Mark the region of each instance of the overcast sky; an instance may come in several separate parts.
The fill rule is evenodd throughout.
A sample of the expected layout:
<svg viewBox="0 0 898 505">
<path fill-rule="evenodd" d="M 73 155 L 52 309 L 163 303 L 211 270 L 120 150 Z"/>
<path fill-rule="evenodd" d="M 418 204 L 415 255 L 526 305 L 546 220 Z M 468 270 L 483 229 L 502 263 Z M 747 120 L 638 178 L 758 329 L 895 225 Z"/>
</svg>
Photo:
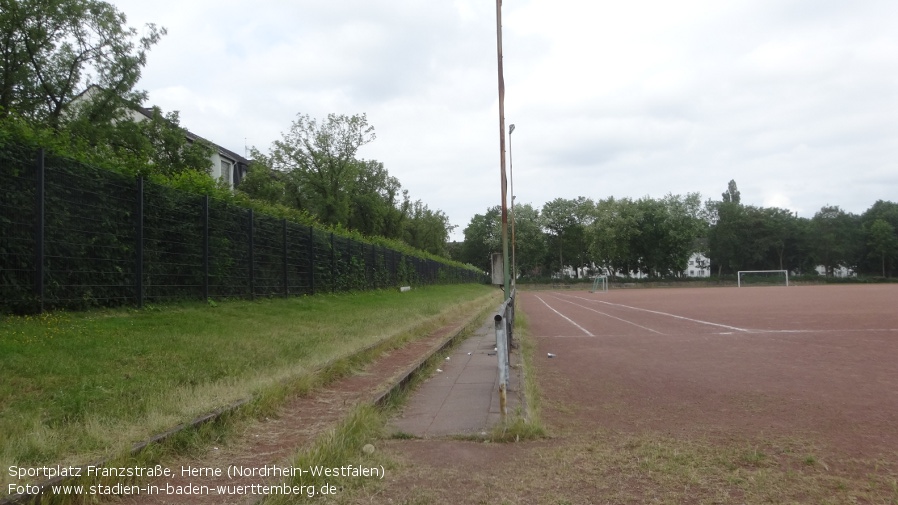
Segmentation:
<svg viewBox="0 0 898 505">
<path fill-rule="evenodd" d="M 588 1 L 584 0 L 504 0 L 503 19 L 506 123 L 517 125 L 511 139 L 514 190 L 519 202 L 540 206 L 555 198 L 657 197 L 694 192 L 719 200 L 730 179 L 736 180 L 745 204 L 788 208 L 807 218 L 828 203 L 859 214 L 879 199 L 898 201 L 898 2 L 891 0 L 677 0 Z M 499 133 L 495 2 L 488 0 L 214 0 L 111 0 L 136 28 L 153 21 L 169 31 L 152 50 L 138 88 L 149 91 L 149 104 L 180 113 L 183 126 L 237 153 L 252 145 L 266 153 L 299 113 L 322 119 L 329 113 L 366 115 L 378 138 L 359 152 L 361 158 L 379 160 L 413 197 L 449 215 L 458 240 L 471 217 L 500 202 Z"/>
</svg>

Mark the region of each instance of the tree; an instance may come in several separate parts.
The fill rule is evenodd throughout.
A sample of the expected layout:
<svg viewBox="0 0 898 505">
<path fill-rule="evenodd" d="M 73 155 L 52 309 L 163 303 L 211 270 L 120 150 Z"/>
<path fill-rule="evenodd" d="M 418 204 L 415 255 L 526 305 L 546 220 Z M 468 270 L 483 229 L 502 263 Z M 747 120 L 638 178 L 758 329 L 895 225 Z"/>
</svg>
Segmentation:
<svg viewBox="0 0 898 505">
<path fill-rule="evenodd" d="M 118 165 L 121 170 L 134 174 L 149 175 L 154 174 L 168 177 L 189 171 L 208 175 L 211 168 L 210 158 L 214 151 L 211 144 L 201 139 L 190 139 L 186 130 L 180 126 L 178 111 L 165 114 L 155 106 L 150 111 L 149 117 L 140 121 L 128 120 L 93 123 L 87 117 L 79 117 L 69 122 L 63 131 L 69 139 L 72 149 L 82 152 L 86 158 L 96 161 L 102 160 Z"/>
<path fill-rule="evenodd" d="M 490 271 L 490 255 L 494 252 L 498 252 L 500 245 L 500 220 L 501 210 L 499 206 L 493 206 L 484 213 L 475 215 L 463 231 L 465 239 L 462 248 L 462 261 L 473 265 L 486 271 Z"/>
<path fill-rule="evenodd" d="M 734 272 L 742 268 L 745 261 L 745 250 L 743 237 L 745 236 L 746 220 L 744 209 L 741 205 L 731 202 L 716 202 L 715 209 L 715 222 L 709 231 L 709 256 L 713 265 L 717 266 L 719 276 L 724 270 Z"/>
<path fill-rule="evenodd" d="M 860 217 L 862 227 L 869 232 L 871 227 L 875 221 L 882 220 L 891 225 L 894 229 L 898 230 L 898 203 L 888 201 L 878 200 L 868 209 Z M 880 255 L 872 250 L 869 241 L 864 243 L 866 251 L 862 256 L 863 261 L 860 267 L 861 271 L 872 273 L 880 273 L 882 269 L 882 263 Z"/>
<path fill-rule="evenodd" d="M 350 116 L 331 114 L 321 123 L 307 115 L 299 114 L 287 133 L 282 134 L 282 139 L 274 142 L 266 161 L 273 169 L 287 173 L 287 197 L 292 205 L 315 215 L 325 224 L 347 226 L 351 212 L 352 191 L 359 177 L 360 169 L 363 165 L 355 158 L 358 148 L 375 140 L 374 127 L 367 124 L 366 114 Z"/>
<path fill-rule="evenodd" d="M 738 190 L 735 180 L 731 180 L 728 184 L 727 191 L 722 194 L 722 202 L 727 203 L 740 204 L 741 200 L 741 194 Z"/>
<path fill-rule="evenodd" d="M 594 219 L 588 229 L 589 245 L 592 255 L 596 262 L 604 268 L 609 275 L 613 276 L 620 272 L 628 276 L 639 268 L 639 255 L 634 248 L 641 233 L 639 211 L 636 202 L 628 198 L 616 200 L 612 197 L 595 204 Z"/>
<path fill-rule="evenodd" d="M 859 245 L 863 242 L 858 240 L 859 222 L 858 216 L 847 213 L 837 206 L 831 206 L 827 205 L 815 214 L 811 221 L 814 234 L 814 251 L 819 263 L 824 266 L 827 276 L 832 276 L 836 267 L 843 266 L 855 268 L 858 261 Z"/>
<path fill-rule="evenodd" d="M 883 219 L 878 219 L 872 223 L 867 232 L 867 243 L 870 248 L 870 253 L 881 260 L 882 276 L 886 277 L 886 265 L 887 261 L 895 258 L 898 254 L 898 237 L 893 226 Z"/>
<path fill-rule="evenodd" d="M 664 217 L 665 225 L 664 236 L 661 244 L 664 250 L 657 271 L 671 275 L 681 275 L 687 268 L 687 262 L 692 253 L 696 252 L 695 247 L 696 239 L 705 236 L 707 232 L 702 213 L 701 195 L 697 193 L 690 193 L 685 196 L 668 194 L 660 201 L 665 211 Z"/>
<path fill-rule="evenodd" d="M 582 196 L 575 199 L 569 199 L 557 198 L 543 205 L 542 214 L 544 227 L 554 236 L 555 246 L 554 250 L 558 251 L 558 268 L 562 270 L 567 266 L 564 259 L 567 250 L 568 261 L 576 270 L 579 275 L 579 267 L 586 265 L 589 251 L 585 233 L 584 224 L 592 221 L 594 203 L 590 200 Z"/>
<path fill-rule="evenodd" d="M 133 89 L 140 77 L 148 51 L 166 32 L 149 23 L 146 36 L 138 37 L 136 29 L 126 26 L 126 17 L 111 4 L 96 0 L 0 0 L 0 56 L 2 63 L 0 74 L 0 119 L 15 114 L 39 124 L 57 128 L 68 118 L 82 115 L 94 122 L 105 122 L 115 118 L 124 103 L 138 104 L 146 95 Z M 75 98 L 89 89 L 97 90 L 79 105 L 77 111 L 72 110 Z"/>
<path fill-rule="evenodd" d="M 266 202 L 270 204 L 279 204 L 284 202 L 285 186 L 282 180 L 282 174 L 271 169 L 267 166 L 258 162 L 253 162 L 250 166 L 246 175 L 236 189 L 238 192 L 246 194 L 250 198 Z"/>
<path fill-rule="evenodd" d="M 517 275 L 524 277 L 542 274 L 542 261 L 547 251 L 546 237 L 542 229 L 540 212 L 530 204 L 515 204 L 514 209 L 515 235 L 515 262 Z"/>
<path fill-rule="evenodd" d="M 402 239 L 411 246 L 436 255 L 447 256 L 446 246 L 449 235 L 455 228 L 449 221 L 448 215 L 439 210 L 432 210 L 419 199 L 410 206 L 409 218 L 404 222 Z"/>
<path fill-rule="evenodd" d="M 372 160 L 359 161 L 356 173 L 356 179 L 353 184 L 353 190 L 350 195 L 351 207 L 347 225 L 350 228 L 372 236 L 376 235 L 391 238 L 401 238 L 403 223 L 406 217 L 398 207 L 398 199 L 401 188 L 399 181 L 394 177 L 390 176 L 383 163 Z"/>
</svg>

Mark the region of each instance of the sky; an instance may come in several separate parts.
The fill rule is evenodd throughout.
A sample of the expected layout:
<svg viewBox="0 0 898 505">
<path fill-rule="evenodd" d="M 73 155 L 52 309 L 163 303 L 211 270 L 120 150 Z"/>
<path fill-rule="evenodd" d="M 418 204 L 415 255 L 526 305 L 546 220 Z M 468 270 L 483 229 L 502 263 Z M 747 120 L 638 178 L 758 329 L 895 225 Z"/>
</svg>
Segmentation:
<svg viewBox="0 0 898 505">
<path fill-rule="evenodd" d="M 505 0 L 501 10 L 506 125 L 516 125 L 505 152 L 516 201 L 538 207 L 556 198 L 640 198 L 699 192 L 703 199 L 720 199 L 730 180 L 736 180 L 744 204 L 785 208 L 809 218 L 824 205 L 838 205 L 848 212 L 862 213 L 879 199 L 898 202 L 898 3 L 893 0 L 678 0 L 588 1 L 584 0 Z M 265 153 L 301 113 L 321 120 L 329 114 L 365 114 L 377 140 L 361 148 L 357 156 L 382 162 L 414 199 L 445 212 L 456 229 L 450 238 L 459 241 L 472 217 L 501 202 L 496 3 L 486 0 L 188 0 L 111 0 L 140 32 L 147 22 L 165 27 L 169 33 L 150 51 L 138 88 L 149 92 L 148 105 L 180 113 L 182 127 L 240 154 L 253 146 Z"/>
</svg>

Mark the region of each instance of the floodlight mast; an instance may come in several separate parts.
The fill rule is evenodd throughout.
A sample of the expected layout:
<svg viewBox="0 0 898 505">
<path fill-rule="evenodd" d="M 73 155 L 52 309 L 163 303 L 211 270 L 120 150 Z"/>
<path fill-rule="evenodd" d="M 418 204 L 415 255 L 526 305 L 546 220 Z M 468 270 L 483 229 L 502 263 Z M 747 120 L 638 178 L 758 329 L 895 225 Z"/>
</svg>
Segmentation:
<svg viewBox="0 0 898 505">
<path fill-rule="evenodd" d="M 505 163 L 505 129 L 504 106 L 505 87 L 504 83 L 503 66 L 501 8 L 502 0 L 496 0 L 497 42 L 498 76 L 499 110 L 500 154 L 501 186 L 501 207 L 504 281 L 504 293 L 506 301 L 511 295 L 509 268 L 508 226 L 507 189 L 507 183 Z"/>
</svg>

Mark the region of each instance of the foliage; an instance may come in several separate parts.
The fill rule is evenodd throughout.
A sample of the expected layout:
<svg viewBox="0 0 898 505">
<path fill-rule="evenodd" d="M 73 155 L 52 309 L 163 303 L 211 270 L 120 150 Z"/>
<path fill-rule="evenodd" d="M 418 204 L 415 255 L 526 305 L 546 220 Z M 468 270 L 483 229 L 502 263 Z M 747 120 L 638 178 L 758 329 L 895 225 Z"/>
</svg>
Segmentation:
<svg viewBox="0 0 898 505">
<path fill-rule="evenodd" d="M 0 118 L 16 115 L 34 122 L 55 128 L 61 126 L 68 117 L 78 115 L 86 117 L 92 122 L 107 122 L 115 117 L 122 102 L 139 103 L 144 94 L 133 89 L 146 62 L 147 51 L 166 33 L 150 23 L 146 35 L 138 37 L 136 29 L 127 27 L 125 15 L 109 3 L 96 0 L 0 0 L 0 52 L 3 58 L 3 69 L 0 73 Z M 99 91 L 73 111 L 73 103 L 78 95 L 88 90 L 91 85 L 96 85 Z"/>
<path fill-rule="evenodd" d="M 321 123 L 307 115 L 299 114 L 287 133 L 282 134 L 282 139 L 274 142 L 269 156 L 263 158 L 271 168 L 286 174 L 287 196 L 291 205 L 316 215 L 324 223 L 330 225 L 347 224 L 350 213 L 351 196 L 362 165 L 355 158 L 358 149 L 374 140 L 374 128 L 368 124 L 365 114 L 350 116 L 331 114 Z"/>
<path fill-rule="evenodd" d="M 432 254 L 443 256 L 447 255 L 446 245 L 450 232 L 456 227 L 449 223 L 448 215 L 439 210 L 432 210 L 420 200 L 403 207 L 407 213 L 408 218 L 403 229 L 402 239 L 411 246 L 428 252 Z"/>
<path fill-rule="evenodd" d="M 882 276 L 885 277 L 887 272 L 886 264 L 898 256 L 898 238 L 894 227 L 889 223 L 883 219 L 877 219 L 872 223 L 867 232 L 868 237 L 867 242 L 870 249 L 870 255 L 880 259 L 882 268 Z"/>
<path fill-rule="evenodd" d="M 852 269 L 856 269 L 860 255 L 859 238 L 860 229 L 858 216 L 844 212 L 840 207 L 826 205 L 817 212 L 811 220 L 813 235 L 812 244 L 815 256 L 820 264 L 824 266 L 827 276 L 832 276 L 835 268 L 839 266 L 846 266 Z"/>
<path fill-rule="evenodd" d="M 700 217 L 701 207 L 699 194 L 690 194 L 684 197 L 677 195 L 668 195 L 659 201 L 648 197 L 635 201 L 628 199 L 615 200 L 611 198 L 599 202 L 595 209 L 595 219 L 589 229 L 590 247 L 597 264 L 612 276 L 622 272 L 625 276 L 635 271 L 650 276 L 676 276 L 686 269 L 686 261 L 694 249 L 696 239 L 704 234 L 703 222 Z"/>
<path fill-rule="evenodd" d="M 816 266 L 823 265 L 831 277 L 837 267 L 845 267 L 855 272 L 890 276 L 898 259 L 898 203 L 878 201 L 861 216 L 850 214 L 835 206 L 824 206 L 812 219 L 800 218 L 789 210 L 772 207 L 757 207 L 741 203 L 741 194 L 735 181 L 731 180 L 719 201 L 709 200 L 702 204 L 700 194 L 668 195 L 660 199 L 645 197 L 637 200 L 611 197 L 596 201 L 581 196 L 575 199 L 556 198 L 546 203 L 541 210 L 526 206 L 516 208 L 518 227 L 516 245 L 518 270 L 524 277 L 549 279 L 558 276 L 562 268 L 581 274 L 594 268 L 608 275 L 667 277 L 681 277 L 687 269 L 687 261 L 692 253 L 701 253 L 710 258 L 710 265 L 704 264 L 701 269 L 711 268 L 721 279 L 740 270 L 788 270 L 794 274 L 816 276 Z M 501 244 L 499 210 L 498 205 L 474 216 L 464 230 L 465 240 L 458 255 L 464 261 L 488 271 L 490 253 L 498 251 Z"/>
<path fill-rule="evenodd" d="M 500 214 L 501 210 L 499 206 L 488 208 L 485 214 L 477 214 L 473 217 L 468 225 L 463 231 L 465 239 L 462 249 L 461 256 L 462 261 L 473 265 L 484 271 L 490 271 L 490 258 L 492 253 L 500 251 L 501 242 L 500 231 Z"/>
<path fill-rule="evenodd" d="M 358 150 L 375 139 L 374 128 L 369 125 L 364 114 L 350 116 L 330 114 L 321 122 L 307 115 L 299 114 L 288 132 L 273 144 L 268 155 L 253 149 L 253 157 L 257 160 L 250 172 L 246 194 L 273 203 L 277 202 L 308 213 L 324 225 L 339 229 L 352 230 L 368 237 L 378 236 L 404 242 L 414 248 L 436 255 L 446 256 L 449 235 L 455 227 L 450 224 L 448 216 L 440 210 L 434 210 L 420 200 L 413 201 L 401 187 L 399 180 L 389 174 L 382 162 L 357 158 Z"/>
<path fill-rule="evenodd" d="M 542 231 L 540 211 L 529 204 L 515 204 L 512 216 L 512 222 L 514 229 L 514 260 L 518 275 L 523 277 L 538 276 L 542 274 L 542 261 L 548 253 L 548 246 L 546 238 Z"/>
</svg>

